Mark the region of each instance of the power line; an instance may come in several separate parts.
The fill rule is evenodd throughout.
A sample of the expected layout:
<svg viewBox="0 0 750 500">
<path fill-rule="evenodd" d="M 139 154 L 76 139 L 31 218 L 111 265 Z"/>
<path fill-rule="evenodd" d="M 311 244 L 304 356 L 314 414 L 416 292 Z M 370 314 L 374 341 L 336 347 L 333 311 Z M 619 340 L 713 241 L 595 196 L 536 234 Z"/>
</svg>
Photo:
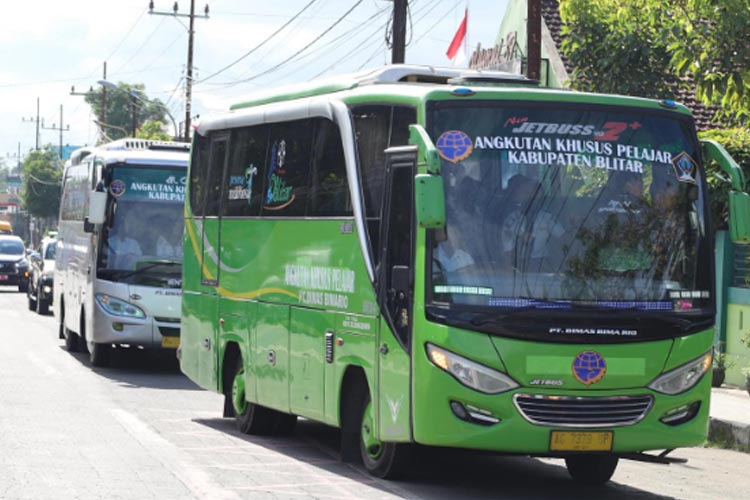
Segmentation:
<svg viewBox="0 0 750 500">
<path fill-rule="evenodd" d="M 290 56 L 268 69 L 249 77 L 226 84 L 227 87 L 233 86 L 242 83 L 246 83 L 261 77 L 278 69 L 294 59 L 301 53 L 305 51 L 327 34 L 340 23 L 357 7 L 365 0 L 359 0 L 333 23 L 320 34 L 303 47 Z"/>
<path fill-rule="evenodd" d="M 264 40 L 244 54 L 234 61 L 221 69 L 213 73 L 207 77 L 195 82 L 197 84 L 202 83 L 222 73 L 237 64 L 262 47 L 293 22 L 312 5 L 319 0 L 311 0 L 299 11 L 296 14 Z"/>
</svg>

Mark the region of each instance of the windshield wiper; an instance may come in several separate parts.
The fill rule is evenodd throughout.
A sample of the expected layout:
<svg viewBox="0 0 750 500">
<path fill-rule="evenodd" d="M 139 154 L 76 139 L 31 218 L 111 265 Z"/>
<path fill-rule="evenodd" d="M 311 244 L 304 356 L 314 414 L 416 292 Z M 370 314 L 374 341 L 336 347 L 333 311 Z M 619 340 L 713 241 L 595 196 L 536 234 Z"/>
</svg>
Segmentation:
<svg viewBox="0 0 750 500">
<path fill-rule="evenodd" d="M 141 274 L 158 266 L 181 266 L 183 263 L 176 261 L 164 260 L 162 261 L 153 261 L 151 264 L 119 276 L 119 279 L 125 279 L 131 277 L 135 275 Z"/>
</svg>

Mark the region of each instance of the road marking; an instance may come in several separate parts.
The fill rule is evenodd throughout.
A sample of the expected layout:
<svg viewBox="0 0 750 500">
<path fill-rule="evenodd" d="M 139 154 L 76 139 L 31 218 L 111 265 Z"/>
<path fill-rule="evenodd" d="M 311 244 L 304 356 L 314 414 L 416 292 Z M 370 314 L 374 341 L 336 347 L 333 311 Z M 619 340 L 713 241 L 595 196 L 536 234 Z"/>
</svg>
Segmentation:
<svg viewBox="0 0 750 500">
<path fill-rule="evenodd" d="M 50 376 L 56 376 L 60 373 L 57 369 L 45 362 L 35 354 L 31 351 L 27 351 L 26 354 L 27 359 L 36 367 L 47 375 Z"/>
<path fill-rule="evenodd" d="M 180 480 L 198 499 L 227 500 L 240 500 L 239 496 L 233 492 L 225 489 L 220 485 L 213 481 L 209 474 L 196 464 L 189 456 L 149 427 L 149 426 L 135 415 L 122 409 L 111 409 L 110 411 L 122 426 L 154 457 L 158 460 Z"/>
</svg>

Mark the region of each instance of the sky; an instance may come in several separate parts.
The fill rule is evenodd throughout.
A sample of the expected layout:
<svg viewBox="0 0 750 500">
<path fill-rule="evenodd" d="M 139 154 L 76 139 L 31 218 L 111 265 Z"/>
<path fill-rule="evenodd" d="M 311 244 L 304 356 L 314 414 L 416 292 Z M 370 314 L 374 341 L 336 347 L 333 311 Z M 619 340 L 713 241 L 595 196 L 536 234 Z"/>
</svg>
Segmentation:
<svg viewBox="0 0 750 500">
<path fill-rule="evenodd" d="M 83 93 L 103 78 L 103 62 L 107 62 L 107 81 L 145 84 L 147 95 L 165 102 L 178 123 L 184 121 L 184 84 L 188 42 L 187 17 L 149 15 L 148 0 L 34 0 L 4 2 L 0 25 L 0 111 L 0 159 L 13 166 L 20 146 L 21 157 L 35 147 L 37 106 L 45 128 L 40 129 L 40 144 L 59 144 L 60 106 L 63 112 L 63 145 L 93 145 L 98 137 L 91 110 L 82 97 L 71 95 L 71 86 Z M 384 38 L 392 4 L 390 0 L 289 0 L 257 3 L 250 0 L 196 0 L 196 13 L 202 13 L 205 5 L 209 6 L 209 19 L 195 19 L 193 114 L 206 115 L 224 110 L 255 92 L 270 87 L 381 66 L 391 60 Z M 469 14 L 467 40 L 468 54 L 478 44 L 493 46 L 508 0 L 409 0 L 411 19 L 406 56 L 406 63 L 451 66 L 445 53 L 468 7 Z M 172 12 L 173 0 L 154 0 L 154 11 Z M 263 46 L 247 54 L 306 7 L 298 17 Z M 189 14 L 190 0 L 178 0 L 178 13 Z"/>
</svg>

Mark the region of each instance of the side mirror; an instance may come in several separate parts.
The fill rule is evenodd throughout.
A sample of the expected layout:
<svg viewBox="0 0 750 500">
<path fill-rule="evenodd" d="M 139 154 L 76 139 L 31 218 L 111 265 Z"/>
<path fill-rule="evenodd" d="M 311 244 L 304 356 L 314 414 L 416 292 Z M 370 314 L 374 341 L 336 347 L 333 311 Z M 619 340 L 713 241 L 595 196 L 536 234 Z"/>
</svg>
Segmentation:
<svg viewBox="0 0 750 500">
<path fill-rule="evenodd" d="M 31 252 L 29 255 L 29 259 L 32 261 L 37 261 L 41 260 L 41 255 L 37 252 Z"/>
<path fill-rule="evenodd" d="M 729 228 L 731 241 L 736 244 L 741 244 L 745 245 L 750 244 L 750 194 L 736 191 L 729 191 Z"/>
<path fill-rule="evenodd" d="M 411 272 L 409 266 L 399 265 L 393 265 L 391 272 L 391 285 L 394 290 L 401 291 L 407 291 L 410 287 L 410 276 Z"/>
<path fill-rule="evenodd" d="M 101 224 L 105 222 L 105 215 L 107 196 L 107 192 L 95 191 L 91 191 L 89 194 L 89 205 L 88 214 L 86 218 L 87 222 L 91 224 Z"/>
<path fill-rule="evenodd" d="M 750 244 L 750 196 L 745 192 L 746 180 L 742 170 L 725 149 L 718 142 L 707 140 L 701 141 L 704 154 L 708 161 L 715 161 L 720 167 L 731 179 L 732 188 L 729 194 L 729 225 L 731 241 L 736 244 Z"/>
<path fill-rule="evenodd" d="M 417 222 L 420 227 L 437 229 L 444 228 L 446 224 L 444 186 L 443 179 L 440 175 L 418 174 L 415 178 L 415 196 L 416 214 Z"/>
</svg>

